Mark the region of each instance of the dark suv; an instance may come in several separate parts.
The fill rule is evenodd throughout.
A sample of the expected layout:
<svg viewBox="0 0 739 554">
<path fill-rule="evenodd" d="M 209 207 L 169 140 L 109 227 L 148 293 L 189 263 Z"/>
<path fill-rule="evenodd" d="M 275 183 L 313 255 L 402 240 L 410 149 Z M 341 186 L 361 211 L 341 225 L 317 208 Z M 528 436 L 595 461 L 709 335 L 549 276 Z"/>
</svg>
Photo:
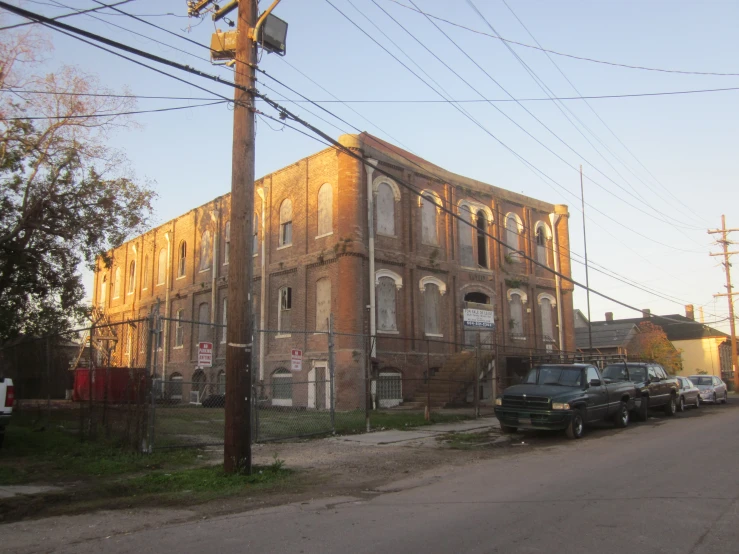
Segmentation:
<svg viewBox="0 0 739 554">
<path fill-rule="evenodd" d="M 630 381 L 636 384 L 637 392 L 637 403 L 639 407 L 636 415 L 639 420 L 644 421 L 648 418 L 648 409 L 663 407 L 666 415 L 671 416 L 675 414 L 679 395 L 679 384 L 676 378 L 669 377 L 661 365 L 654 363 L 644 363 L 622 362 L 608 365 L 603 372 L 603 376 L 606 382 L 621 381 Z"/>
</svg>

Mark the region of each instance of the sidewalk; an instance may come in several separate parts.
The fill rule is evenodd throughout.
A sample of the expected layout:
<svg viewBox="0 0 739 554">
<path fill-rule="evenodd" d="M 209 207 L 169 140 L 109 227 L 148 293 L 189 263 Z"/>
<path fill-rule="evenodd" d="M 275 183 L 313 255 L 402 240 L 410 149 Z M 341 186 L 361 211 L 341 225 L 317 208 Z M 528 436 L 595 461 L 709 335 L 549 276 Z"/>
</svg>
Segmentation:
<svg viewBox="0 0 739 554">
<path fill-rule="evenodd" d="M 333 441 L 348 442 L 371 446 L 393 445 L 406 442 L 433 438 L 443 434 L 456 433 L 481 432 L 490 428 L 499 429 L 499 422 L 493 415 L 474 420 L 470 420 L 452 423 L 444 423 L 412 428 L 405 430 L 390 430 L 334 437 L 328 439 Z"/>
</svg>

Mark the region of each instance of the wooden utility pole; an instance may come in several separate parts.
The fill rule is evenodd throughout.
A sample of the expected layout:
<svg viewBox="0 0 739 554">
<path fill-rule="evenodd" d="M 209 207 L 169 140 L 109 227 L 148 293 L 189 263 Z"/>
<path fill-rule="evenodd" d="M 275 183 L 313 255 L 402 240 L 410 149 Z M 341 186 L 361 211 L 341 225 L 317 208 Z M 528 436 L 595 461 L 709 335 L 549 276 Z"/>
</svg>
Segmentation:
<svg viewBox="0 0 739 554">
<path fill-rule="evenodd" d="M 228 283 L 225 418 L 224 469 L 227 473 L 242 472 L 251 474 L 252 347 L 253 337 L 252 320 L 253 222 L 255 180 L 255 118 L 253 94 L 242 89 L 252 90 L 255 84 L 256 46 L 252 33 L 257 20 L 257 0 L 241 0 L 238 4 L 235 77 L 236 88 L 234 106 L 231 200 L 231 241 Z"/>
<path fill-rule="evenodd" d="M 739 390 L 739 384 L 738 357 L 735 327 L 733 297 L 737 293 L 732 292 L 732 288 L 729 257 L 734 254 L 739 254 L 739 251 L 729 251 L 729 245 L 733 243 L 727 239 L 728 233 L 739 231 L 739 229 L 726 229 L 725 215 L 722 215 L 722 228 L 708 231 L 709 234 L 721 234 L 721 238 L 716 242 L 721 245 L 723 251 L 719 253 L 710 253 L 711 256 L 723 256 L 724 260 L 723 264 L 725 268 L 727 293 L 713 295 L 716 296 L 726 296 L 728 300 L 731 338 L 732 366 L 735 389 L 735 391 Z"/>
</svg>

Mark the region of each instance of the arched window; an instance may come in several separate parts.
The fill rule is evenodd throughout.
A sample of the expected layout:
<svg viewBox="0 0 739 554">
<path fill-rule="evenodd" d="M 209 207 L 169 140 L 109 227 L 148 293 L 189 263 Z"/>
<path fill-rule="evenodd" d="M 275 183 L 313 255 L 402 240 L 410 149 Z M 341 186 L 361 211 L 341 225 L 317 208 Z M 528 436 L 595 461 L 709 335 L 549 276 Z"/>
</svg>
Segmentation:
<svg viewBox="0 0 739 554">
<path fill-rule="evenodd" d="M 259 229 L 260 231 L 259 223 L 259 216 L 255 212 L 253 220 L 253 235 L 252 252 L 253 256 L 259 255 Z"/>
<path fill-rule="evenodd" d="M 176 320 L 177 318 L 175 329 L 175 342 L 174 347 L 177 348 L 182 347 L 184 343 L 184 327 L 183 323 L 184 315 L 184 310 L 181 309 L 176 312 Z"/>
<path fill-rule="evenodd" d="M 143 272 L 143 276 L 142 281 L 143 285 L 142 289 L 147 290 L 149 286 L 150 282 L 150 269 L 149 256 L 145 254 L 144 259 Z"/>
<path fill-rule="evenodd" d="M 554 331 L 552 313 L 552 301 L 547 297 L 542 297 L 539 302 L 541 313 L 542 335 L 545 342 L 554 342 Z"/>
<path fill-rule="evenodd" d="M 106 302 L 107 292 L 107 276 L 103 276 L 101 282 L 100 292 L 99 297 L 99 306 L 104 307 Z"/>
<path fill-rule="evenodd" d="M 286 368 L 278 368 L 272 375 L 272 404 L 278 406 L 292 406 L 292 374 Z"/>
<path fill-rule="evenodd" d="M 460 262 L 463 267 L 472 267 L 474 263 L 474 259 L 472 237 L 472 214 L 467 206 L 465 205 L 459 207 L 460 218 L 458 221 L 458 229 L 460 252 Z"/>
<path fill-rule="evenodd" d="M 202 234 L 201 240 L 200 257 L 200 272 L 210 268 L 212 264 L 213 245 L 210 230 L 205 230 Z"/>
<path fill-rule="evenodd" d="M 129 265 L 128 287 L 127 292 L 129 294 L 133 294 L 135 287 L 136 265 L 136 261 L 131 261 Z"/>
<path fill-rule="evenodd" d="M 227 300 L 224 296 L 222 304 L 222 316 L 221 339 L 221 343 L 226 343 L 227 339 L 227 327 L 228 305 Z"/>
<path fill-rule="evenodd" d="M 326 183 L 321 186 L 318 193 L 318 210 L 317 235 L 320 236 L 331 234 L 333 230 L 332 213 L 333 215 L 333 193 L 331 184 Z"/>
<path fill-rule="evenodd" d="M 226 374 L 222 369 L 217 376 L 217 380 L 218 394 L 225 395 L 226 391 Z"/>
<path fill-rule="evenodd" d="M 427 336 L 441 336 L 440 324 L 441 314 L 441 296 L 439 286 L 433 283 L 426 283 L 424 290 L 423 298 L 424 306 L 424 331 Z"/>
<path fill-rule="evenodd" d="M 331 312 L 331 282 L 329 278 L 325 277 L 316 282 L 316 322 L 315 329 L 318 331 L 328 331 L 328 322 Z"/>
<path fill-rule="evenodd" d="M 506 245 L 508 249 L 508 254 L 514 258 L 518 258 L 520 250 L 520 241 L 522 230 L 522 225 L 515 214 L 512 213 L 507 215 L 506 220 Z"/>
<path fill-rule="evenodd" d="M 487 243 L 487 220 L 484 211 L 478 211 L 476 215 L 476 219 L 477 249 L 478 267 L 488 268 Z"/>
<path fill-rule="evenodd" d="M 161 285 L 165 284 L 167 268 L 167 248 L 160 249 L 158 258 L 157 285 Z"/>
<path fill-rule="evenodd" d="M 279 231 L 279 246 L 288 246 L 292 244 L 292 220 L 293 216 L 292 209 L 292 203 L 290 199 L 285 199 L 280 206 L 279 219 L 280 228 Z"/>
<path fill-rule="evenodd" d="M 115 274 L 113 286 L 113 299 L 119 298 L 121 290 L 121 271 L 120 267 L 116 267 Z"/>
<path fill-rule="evenodd" d="M 396 281 L 390 277 L 380 277 L 377 281 L 376 293 L 377 311 L 377 330 L 381 331 L 390 332 L 397 331 L 396 304 Z"/>
<path fill-rule="evenodd" d="M 186 274 L 186 266 L 187 246 L 184 240 L 180 242 L 178 250 L 178 277 L 184 277 Z"/>
<path fill-rule="evenodd" d="M 278 332 L 285 334 L 290 332 L 291 328 L 292 293 L 291 287 L 284 287 L 279 290 L 278 298 L 279 296 L 278 313 Z"/>
<path fill-rule="evenodd" d="M 170 400 L 177 401 L 182 401 L 182 384 L 183 378 L 180 373 L 172 373 L 169 378 L 168 389 L 168 396 Z"/>
<path fill-rule="evenodd" d="M 376 227 L 377 233 L 390 236 L 395 236 L 395 196 L 392 187 L 387 183 L 382 182 L 378 185 L 376 193 Z"/>
<path fill-rule="evenodd" d="M 521 293 L 517 291 L 509 291 L 509 299 L 510 319 L 509 323 L 510 333 L 512 337 L 524 337 L 523 321 L 524 323 L 523 299 Z"/>
<path fill-rule="evenodd" d="M 430 193 L 427 193 L 422 196 L 421 203 L 422 237 L 422 243 L 432 245 L 438 245 L 438 230 L 437 217 L 438 209 L 437 204 L 438 200 Z"/>
<path fill-rule="evenodd" d="M 224 265 L 229 264 L 230 254 L 230 221 L 226 221 L 224 228 L 224 244 L 225 242 L 224 251 Z"/>
<path fill-rule="evenodd" d="M 198 312 L 197 337 L 199 342 L 209 342 L 210 335 L 209 330 L 210 325 L 209 316 L 209 306 L 207 302 L 199 303 Z"/>
<path fill-rule="evenodd" d="M 538 222 L 536 228 L 536 253 L 537 261 L 542 264 L 548 266 L 547 247 L 547 240 L 551 239 L 551 234 L 548 227 L 543 222 Z"/>
</svg>

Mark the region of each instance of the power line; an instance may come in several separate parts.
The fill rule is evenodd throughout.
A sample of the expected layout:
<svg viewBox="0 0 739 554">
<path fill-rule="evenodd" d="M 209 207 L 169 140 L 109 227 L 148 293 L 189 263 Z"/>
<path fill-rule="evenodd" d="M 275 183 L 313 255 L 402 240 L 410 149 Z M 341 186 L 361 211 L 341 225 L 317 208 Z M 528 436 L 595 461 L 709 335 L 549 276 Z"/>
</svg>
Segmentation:
<svg viewBox="0 0 739 554">
<path fill-rule="evenodd" d="M 366 166 L 368 162 L 350 149 L 345 147 L 332 138 L 266 96 L 254 90 L 249 90 L 233 83 L 195 69 L 105 38 L 49 19 L 43 16 L 16 7 L 0 1 L 0 6 L 13 12 L 49 25 L 53 28 L 70 36 L 75 36 L 71 33 L 79 33 L 90 38 L 167 65 L 195 75 L 221 83 L 245 92 L 249 91 L 279 112 L 281 117 L 289 118 L 317 134 L 332 145 Z M 615 303 L 636 311 L 641 310 L 593 289 L 588 288 L 568 276 L 554 270 L 520 251 L 519 256 L 579 287 L 589 290 L 595 294 Z M 80 39 L 84 42 L 112 53 L 138 64 L 180 81 L 202 88 L 189 82 L 88 41 Z M 380 168 L 374 168 L 380 173 L 392 178 L 414 194 L 421 196 L 420 192 L 416 191 L 413 186 Z M 452 219 L 465 222 L 468 226 L 472 227 L 471 223 L 467 221 L 447 208 L 436 205 L 443 211 L 449 214 Z M 484 231 L 480 232 L 497 243 L 507 247 L 503 241 Z M 218 97 L 218 93 L 203 89 Z M 68 32 L 60 30 L 65 28 Z"/>
<path fill-rule="evenodd" d="M 103 9 L 101 6 L 96 8 L 91 8 L 83 10 L 79 10 L 69 13 L 61 15 L 52 18 L 50 19 L 56 20 L 78 15 L 96 11 Z M 20 23 L 3 27 L 0 27 L 0 31 L 7 30 L 24 26 L 32 25 L 37 22 L 32 21 L 30 22 Z M 112 5 L 109 7 L 125 4 L 130 2 L 134 0 L 122 0 Z M 42 2 L 34 2 L 40 4 Z M 67 7 L 70 9 L 75 9 L 73 8 Z M 50 3 L 45 5 L 51 5 Z"/>
<path fill-rule="evenodd" d="M 229 100 L 219 100 L 211 102 L 195 105 L 179 106 L 145 110 L 140 110 L 121 112 L 114 112 L 94 114 L 80 114 L 60 116 L 44 116 L 14 117 L 4 118 L 5 121 L 20 121 L 43 120 L 53 120 L 84 119 L 110 117 L 166 112 L 210 106 L 232 102 Z"/>
<path fill-rule="evenodd" d="M 213 98 L 195 97 L 165 96 L 147 95 L 133 95 L 121 94 L 99 93 L 58 92 L 58 91 L 31 90 L 21 89 L 2 89 L 0 92 L 6 92 L 18 94 L 31 94 L 88 97 L 120 98 L 137 99 L 175 100 L 204 101 L 210 100 Z"/>
<path fill-rule="evenodd" d="M 402 7 L 428 17 L 471 32 L 489 37 L 507 43 L 545 52 L 556 55 L 573 59 L 629 69 L 689 75 L 716 76 L 721 76 L 738 77 L 739 73 L 709 72 L 667 69 L 625 64 L 616 62 L 607 61 L 564 53 L 508 39 L 471 28 L 425 12 L 417 8 L 406 5 L 396 0 L 387 0 Z"/>
</svg>

